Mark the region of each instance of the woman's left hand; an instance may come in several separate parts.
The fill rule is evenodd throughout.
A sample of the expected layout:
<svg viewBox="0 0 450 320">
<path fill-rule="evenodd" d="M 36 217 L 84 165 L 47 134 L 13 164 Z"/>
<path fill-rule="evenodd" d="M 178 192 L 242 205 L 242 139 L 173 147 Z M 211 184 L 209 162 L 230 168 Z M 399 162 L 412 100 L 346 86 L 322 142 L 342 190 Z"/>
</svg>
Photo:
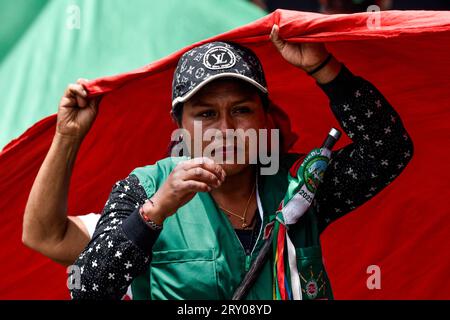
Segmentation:
<svg viewBox="0 0 450 320">
<path fill-rule="evenodd" d="M 316 43 L 312 42 L 308 43 L 290 43 L 281 38 L 279 34 L 279 26 L 274 24 L 270 36 L 271 40 L 284 59 L 293 65 L 298 67 L 308 72 L 314 69 L 322 63 L 327 57 L 329 53 L 323 43 Z"/>
</svg>

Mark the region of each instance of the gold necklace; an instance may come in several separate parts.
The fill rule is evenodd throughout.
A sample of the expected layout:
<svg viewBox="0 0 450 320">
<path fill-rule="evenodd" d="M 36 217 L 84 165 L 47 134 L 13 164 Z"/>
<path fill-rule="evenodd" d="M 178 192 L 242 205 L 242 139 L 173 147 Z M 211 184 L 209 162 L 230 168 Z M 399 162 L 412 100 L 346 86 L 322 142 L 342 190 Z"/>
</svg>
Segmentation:
<svg viewBox="0 0 450 320">
<path fill-rule="evenodd" d="M 252 192 L 253 193 L 251 193 L 246 205 L 244 212 L 242 216 L 235 213 L 229 210 L 224 208 L 219 203 L 219 208 L 225 211 L 234 216 L 239 218 L 242 222 L 242 228 L 246 228 L 248 225 L 246 221 L 246 216 L 250 202 L 252 198 L 255 191 L 256 185 L 256 181 L 253 187 Z"/>
</svg>

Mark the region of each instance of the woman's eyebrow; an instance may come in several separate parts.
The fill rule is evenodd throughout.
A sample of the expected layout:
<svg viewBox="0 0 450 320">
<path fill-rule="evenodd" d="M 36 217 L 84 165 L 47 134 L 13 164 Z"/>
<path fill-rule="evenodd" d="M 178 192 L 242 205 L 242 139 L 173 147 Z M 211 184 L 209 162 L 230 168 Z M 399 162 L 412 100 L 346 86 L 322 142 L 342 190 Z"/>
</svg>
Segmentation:
<svg viewBox="0 0 450 320">
<path fill-rule="evenodd" d="M 239 99 L 235 101 L 232 102 L 233 105 L 235 105 L 247 102 L 253 102 L 253 99 L 250 97 L 244 97 L 246 98 Z"/>
<path fill-rule="evenodd" d="M 192 107 L 215 107 L 215 105 L 216 104 L 207 102 L 205 101 L 199 100 L 192 103 Z"/>
<path fill-rule="evenodd" d="M 201 100 L 197 100 L 199 101 L 194 101 L 196 102 L 191 105 L 194 107 L 214 107 L 218 106 L 214 103 L 209 102 Z M 250 102 L 254 101 L 250 98 L 252 97 L 244 97 L 246 98 L 241 98 L 234 100 L 229 103 L 231 105 L 235 105 L 240 104 L 246 102 Z"/>
</svg>

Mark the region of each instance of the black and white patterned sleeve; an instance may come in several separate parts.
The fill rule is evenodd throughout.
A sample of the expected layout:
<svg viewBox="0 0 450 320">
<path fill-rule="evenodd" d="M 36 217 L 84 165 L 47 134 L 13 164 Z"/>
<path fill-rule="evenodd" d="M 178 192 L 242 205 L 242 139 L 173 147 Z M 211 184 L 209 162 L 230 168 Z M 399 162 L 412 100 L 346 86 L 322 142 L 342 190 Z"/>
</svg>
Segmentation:
<svg viewBox="0 0 450 320">
<path fill-rule="evenodd" d="M 325 174 L 323 182 L 317 191 L 315 203 L 319 220 L 319 227 L 322 231 L 333 221 L 366 202 L 388 185 L 401 173 L 412 157 L 413 151 L 413 144 L 401 121 L 400 117 L 380 92 L 369 82 L 360 77 L 354 76 L 344 65 L 338 76 L 330 83 L 320 86 L 329 97 L 332 111 L 352 143 L 333 153 L 330 164 Z"/>
<path fill-rule="evenodd" d="M 74 264 L 80 268 L 81 278 L 80 287 L 71 289 L 71 299 L 121 299 L 134 278 L 146 272 L 150 263 L 152 246 L 160 233 L 151 229 L 147 226 L 138 213 L 138 209 L 147 199 L 146 193 L 136 176 L 132 175 L 116 183 L 106 203 L 96 229 L 90 242 Z"/>
</svg>

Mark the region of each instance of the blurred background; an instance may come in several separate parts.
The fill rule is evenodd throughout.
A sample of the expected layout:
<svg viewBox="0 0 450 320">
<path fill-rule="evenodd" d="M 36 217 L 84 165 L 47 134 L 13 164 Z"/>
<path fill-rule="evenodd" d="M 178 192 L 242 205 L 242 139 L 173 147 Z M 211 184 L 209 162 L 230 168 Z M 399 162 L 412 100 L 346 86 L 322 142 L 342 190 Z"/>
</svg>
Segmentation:
<svg viewBox="0 0 450 320">
<path fill-rule="evenodd" d="M 0 149 L 13 139 L 19 136 L 30 126 L 41 119 L 56 112 L 59 100 L 67 84 L 82 78 L 92 79 L 129 71 L 161 58 L 190 44 L 232 29 L 255 20 L 278 8 L 318 12 L 328 14 L 362 12 L 372 5 L 376 5 L 382 10 L 450 10 L 450 0 L 382 0 L 376 1 L 354 0 L 169 0 L 162 1 L 127 0 L 0 0 Z"/>
</svg>

